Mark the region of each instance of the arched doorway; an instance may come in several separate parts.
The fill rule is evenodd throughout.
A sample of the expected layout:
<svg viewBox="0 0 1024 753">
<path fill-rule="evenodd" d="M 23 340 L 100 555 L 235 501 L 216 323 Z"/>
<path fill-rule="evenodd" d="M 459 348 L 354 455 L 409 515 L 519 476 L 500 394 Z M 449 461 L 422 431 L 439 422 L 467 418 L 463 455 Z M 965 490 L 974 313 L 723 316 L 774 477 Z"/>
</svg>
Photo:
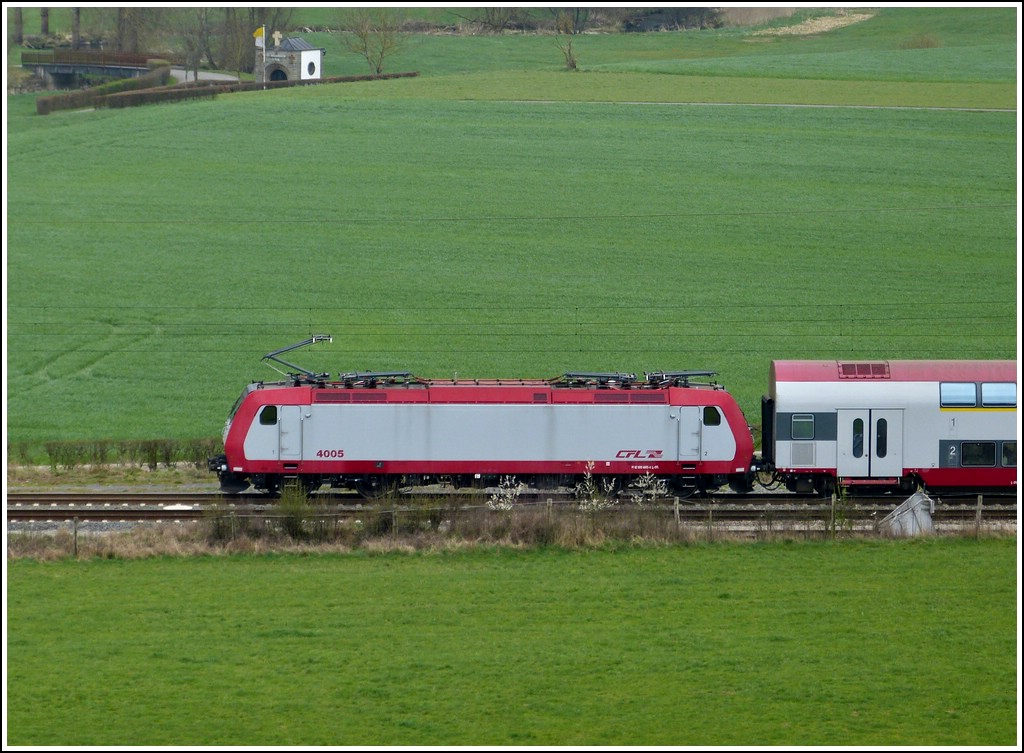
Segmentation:
<svg viewBox="0 0 1024 753">
<path fill-rule="evenodd" d="M 288 80 L 288 76 L 286 71 L 279 67 L 275 67 L 270 74 L 269 79 L 271 81 L 284 81 Z"/>
</svg>

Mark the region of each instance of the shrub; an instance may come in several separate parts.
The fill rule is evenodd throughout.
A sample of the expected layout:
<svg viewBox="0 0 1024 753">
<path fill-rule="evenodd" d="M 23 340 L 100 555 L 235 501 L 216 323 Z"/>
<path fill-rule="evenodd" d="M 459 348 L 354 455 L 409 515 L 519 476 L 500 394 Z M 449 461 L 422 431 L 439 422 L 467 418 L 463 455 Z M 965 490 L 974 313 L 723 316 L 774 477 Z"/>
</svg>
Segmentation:
<svg viewBox="0 0 1024 753">
<path fill-rule="evenodd" d="M 82 443 L 67 441 L 52 441 L 44 444 L 50 463 L 51 469 L 55 470 L 59 467 L 70 469 L 84 463 L 85 449 Z"/>
<path fill-rule="evenodd" d="M 910 49 L 922 49 L 937 48 L 942 46 L 941 41 L 933 35 L 927 34 L 918 34 L 900 43 L 900 48 L 905 50 Z"/>
<path fill-rule="evenodd" d="M 41 97 L 36 100 L 37 114 L 44 115 L 57 110 L 78 109 L 88 107 L 100 107 L 104 105 L 107 98 L 118 93 L 139 90 L 145 90 L 166 85 L 170 78 L 170 67 L 164 66 L 135 78 L 121 79 L 85 89 L 47 97 Z"/>
</svg>

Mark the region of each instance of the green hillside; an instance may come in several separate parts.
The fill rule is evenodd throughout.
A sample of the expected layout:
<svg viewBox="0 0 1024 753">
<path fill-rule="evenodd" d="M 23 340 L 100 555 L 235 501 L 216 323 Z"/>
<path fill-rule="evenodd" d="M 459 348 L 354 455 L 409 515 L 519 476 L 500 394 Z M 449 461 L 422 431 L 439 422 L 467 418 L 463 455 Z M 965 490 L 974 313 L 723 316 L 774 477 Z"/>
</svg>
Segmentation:
<svg viewBox="0 0 1024 753">
<path fill-rule="evenodd" d="M 580 35 L 581 71 L 567 72 L 550 35 L 415 36 L 388 69 L 419 71 L 417 78 L 219 96 L 212 101 L 37 116 L 32 95 L 7 96 L 7 429 L 9 446 L 62 439 L 214 437 L 244 383 L 278 376 L 258 361 L 271 350 L 325 331 L 335 342 L 301 353 L 302 364 L 318 370 L 409 369 L 425 376 L 552 376 L 567 370 L 717 369 L 754 424 L 772 358 L 1014 358 L 1016 353 L 1016 72 L 1013 9 L 888 9 L 863 22 L 811 37 L 756 37 L 744 29 L 648 34 Z M 327 48 L 326 75 L 361 73 L 366 65 L 329 34 L 310 34 L 310 42 Z M 937 46 L 912 47 L 926 37 Z"/>
</svg>

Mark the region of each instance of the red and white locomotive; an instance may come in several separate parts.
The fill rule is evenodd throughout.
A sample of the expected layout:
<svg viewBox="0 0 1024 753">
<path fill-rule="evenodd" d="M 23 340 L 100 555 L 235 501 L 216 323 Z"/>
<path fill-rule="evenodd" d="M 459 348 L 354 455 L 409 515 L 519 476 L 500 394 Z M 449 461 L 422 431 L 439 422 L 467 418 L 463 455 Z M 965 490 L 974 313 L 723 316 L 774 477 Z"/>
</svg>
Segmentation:
<svg viewBox="0 0 1024 753">
<path fill-rule="evenodd" d="M 424 380 L 403 372 L 341 374 L 337 380 L 301 369 L 276 357 L 285 351 L 329 337 L 319 336 L 264 356 L 292 368 L 287 381 L 249 383 L 236 403 L 223 430 L 225 454 L 210 460 L 225 492 L 241 492 L 251 487 L 273 493 L 293 479 L 310 491 L 326 484 L 375 497 L 403 485 L 492 486 L 506 475 L 542 487 L 575 486 L 588 474 L 610 491 L 648 474 L 665 481 L 673 493 L 683 495 L 728 485 L 737 493 L 750 492 L 755 479 L 769 475 L 794 492 L 827 494 L 840 485 L 882 491 L 924 488 L 939 490 L 1015 491 L 1016 484 L 1016 363 L 1012 361 L 773 361 L 767 394 L 762 401 L 762 453 L 755 455 L 751 431 L 737 402 L 721 385 L 699 381 L 715 372 L 656 372 L 641 378 L 621 373 L 571 373 L 552 380 Z"/>
<path fill-rule="evenodd" d="M 644 381 L 627 374 L 574 373 L 552 380 L 432 381 L 397 372 L 345 374 L 330 382 L 325 375 L 304 372 L 287 382 L 248 384 L 233 409 L 224 430 L 225 455 L 210 460 L 225 491 L 242 491 L 250 485 L 274 493 L 288 479 L 300 480 L 310 491 L 326 483 L 336 488 L 353 488 L 370 497 L 401 484 L 418 485 L 443 481 L 457 485 L 486 485 L 507 475 L 549 486 L 577 483 L 587 473 L 611 486 L 647 474 L 662 478 L 680 494 L 727 483 L 745 491 L 752 476 L 753 445 L 750 430 L 735 399 L 720 385 L 692 381 L 712 372 L 649 373 Z"/>
<path fill-rule="evenodd" d="M 1015 361 L 779 361 L 771 363 L 768 391 L 762 401 L 762 460 L 790 490 L 828 492 L 837 484 L 875 488 L 991 491 L 1010 490 L 1017 486 L 1016 434 L 1017 374 Z"/>
</svg>

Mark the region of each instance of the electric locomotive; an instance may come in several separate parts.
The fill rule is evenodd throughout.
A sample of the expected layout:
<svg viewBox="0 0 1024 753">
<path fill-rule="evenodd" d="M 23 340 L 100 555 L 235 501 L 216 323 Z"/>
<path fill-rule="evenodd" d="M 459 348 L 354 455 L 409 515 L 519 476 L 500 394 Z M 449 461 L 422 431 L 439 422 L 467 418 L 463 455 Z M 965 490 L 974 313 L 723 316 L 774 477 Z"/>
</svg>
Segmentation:
<svg viewBox="0 0 1024 753">
<path fill-rule="evenodd" d="M 273 494 L 292 479 L 311 491 L 325 485 L 353 489 L 368 497 L 377 497 L 399 487 L 446 483 L 456 486 L 495 486 L 504 475 L 543 487 L 572 486 L 589 474 L 609 491 L 647 473 L 664 480 L 680 496 L 728 484 L 737 491 L 749 491 L 753 477 L 753 443 L 750 429 L 734 397 L 720 385 L 704 380 L 716 374 L 707 371 L 653 372 L 639 380 L 634 374 L 575 372 L 548 380 L 425 380 L 405 372 L 360 372 L 340 374 L 337 379 L 299 369 L 281 382 L 255 382 L 246 386 L 231 412 L 223 433 L 225 454 L 210 461 L 225 492 L 234 493 L 253 487 Z M 319 336 L 263 357 L 298 369 L 277 357 L 283 351 L 329 337 Z"/>
</svg>

